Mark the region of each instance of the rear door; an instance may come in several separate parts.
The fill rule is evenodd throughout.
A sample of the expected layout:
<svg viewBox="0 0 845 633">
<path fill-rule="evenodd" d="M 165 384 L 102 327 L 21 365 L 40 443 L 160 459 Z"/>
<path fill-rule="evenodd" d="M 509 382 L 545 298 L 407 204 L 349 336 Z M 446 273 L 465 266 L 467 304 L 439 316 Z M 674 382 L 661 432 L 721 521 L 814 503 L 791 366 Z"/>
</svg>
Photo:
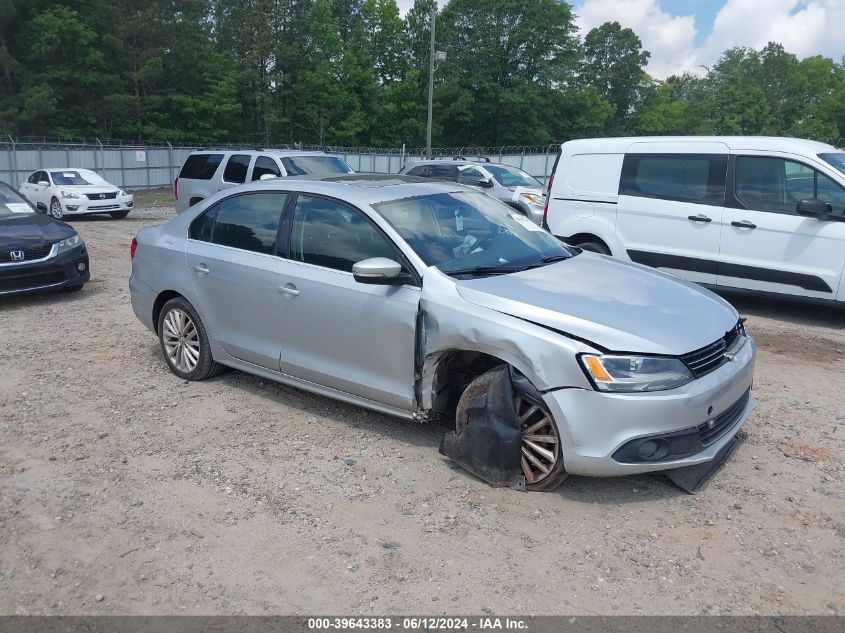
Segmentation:
<svg viewBox="0 0 845 633">
<path fill-rule="evenodd" d="M 232 154 L 227 161 L 222 176 L 221 183 L 219 189 L 221 190 L 239 185 L 246 182 L 253 158 L 250 154 Z"/>
<path fill-rule="evenodd" d="M 722 228 L 721 249 L 718 271 L 718 284 L 725 286 L 825 299 L 836 299 L 845 265 L 845 187 L 799 156 L 761 152 L 744 152 L 731 158 L 730 190 Z M 795 208 L 800 200 L 818 198 L 830 204 L 834 212 L 830 220 L 822 220 L 798 215 Z"/>
<path fill-rule="evenodd" d="M 721 143 L 704 142 L 679 144 L 653 143 L 633 143 L 624 157 L 617 209 L 616 233 L 624 250 L 623 257 L 677 274 L 693 281 L 704 283 L 716 283 L 721 228 L 725 197 L 728 154 L 728 147 Z"/>
<path fill-rule="evenodd" d="M 280 218 L 289 194 L 282 192 L 251 192 L 226 198 L 197 218 L 190 227 L 186 250 L 187 262 L 196 292 L 200 300 L 203 319 L 226 352 L 235 358 L 277 371 L 280 346 L 279 329 L 281 301 L 278 290 L 284 261 L 276 254 L 277 236 Z"/>
</svg>

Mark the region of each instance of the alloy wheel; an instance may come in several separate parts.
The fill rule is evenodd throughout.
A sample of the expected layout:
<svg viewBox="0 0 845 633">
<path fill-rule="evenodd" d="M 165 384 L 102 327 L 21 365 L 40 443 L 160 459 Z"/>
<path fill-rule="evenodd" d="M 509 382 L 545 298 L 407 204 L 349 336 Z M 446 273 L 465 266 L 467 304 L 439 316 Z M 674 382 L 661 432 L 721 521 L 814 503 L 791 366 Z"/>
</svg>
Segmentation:
<svg viewBox="0 0 845 633">
<path fill-rule="evenodd" d="M 196 368 L 200 358 L 200 340 L 198 331 L 193 321 L 187 313 L 181 309 L 173 308 L 165 316 L 162 327 L 162 336 L 165 352 L 171 365 L 181 372 L 190 373 Z"/>
<path fill-rule="evenodd" d="M 519 419 L 521 436 L 521 465 L 527 484 L 536 484 L 548 477 L 561 457 L 560 452 L 560 437 L 556 426 L 548 413 L 541 407 L 517 394 L 514 406 Z"/>
<path fill-rule="evenodd" d="M 55 219 L 62 219 L 63 215 L 63 211 L 60 203 L 57 199 L 53 199 L 52 203 L 51 201 L 50 212 L 51 216 Z"/>
</svg>

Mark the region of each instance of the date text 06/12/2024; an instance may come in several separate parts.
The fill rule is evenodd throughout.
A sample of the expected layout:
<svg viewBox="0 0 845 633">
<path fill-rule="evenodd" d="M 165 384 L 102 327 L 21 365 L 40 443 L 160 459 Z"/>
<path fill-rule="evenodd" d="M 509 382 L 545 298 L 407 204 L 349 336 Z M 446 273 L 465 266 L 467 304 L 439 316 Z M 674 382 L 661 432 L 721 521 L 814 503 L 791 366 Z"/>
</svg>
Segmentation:
<svg viewBox="0 0 845 633">
<path fill-rule="evenodd" d="M 457 617 L 406 617 L 400 618 L 378 617 L 332 617 L 330 618 L 309 618 L 307 624 L 309 629 L 316 630 L 343 630 L 354 629 L 387 630 L 395 628 L 401 630 L 453 630 L 457 631 L 478 630 L 528 630 L 528 624 L 524 619 L 516 618 L 482 617 L 475 618 Z"/>
</svg>

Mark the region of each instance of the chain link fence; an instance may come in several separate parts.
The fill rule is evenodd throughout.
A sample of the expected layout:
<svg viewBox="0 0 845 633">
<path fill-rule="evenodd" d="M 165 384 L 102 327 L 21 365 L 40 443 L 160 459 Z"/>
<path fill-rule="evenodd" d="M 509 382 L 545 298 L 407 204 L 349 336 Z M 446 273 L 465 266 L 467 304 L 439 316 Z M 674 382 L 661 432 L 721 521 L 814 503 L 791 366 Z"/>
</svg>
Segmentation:
<svg viewBox="0 0 845 633">
<path fill-rule="evenodd" d="M 21 137 L 4 136 L 0 140 L 0 180 L 16 186 L 27 179 L 34 170 L 56 168 L 81 168 L 93 170 L 115 185 L 128 189 L 170 187 L 190 151 L 205 149 L 297 149 L 323 151 L 339 155 L 356 171 L 382 173 L 397 173 L 408 160 L 419 160 L 426 156 L 426 148 L 384 148 L 294 145 L 277 145 L 262 148 L 252 144 L 229 143 L 201 144 L 169 142 L 139 144 L 125 141 L 93 138 L 75 138 Z M 455 147 L 433 148 L 431 156 L 445 158 L 460 156 L 470 158 L 488 157 L 491 161 L 511 164 L 521 168 L 542 182 L 546 182 L 558 145 L 549 146 Z"/>
</svg>

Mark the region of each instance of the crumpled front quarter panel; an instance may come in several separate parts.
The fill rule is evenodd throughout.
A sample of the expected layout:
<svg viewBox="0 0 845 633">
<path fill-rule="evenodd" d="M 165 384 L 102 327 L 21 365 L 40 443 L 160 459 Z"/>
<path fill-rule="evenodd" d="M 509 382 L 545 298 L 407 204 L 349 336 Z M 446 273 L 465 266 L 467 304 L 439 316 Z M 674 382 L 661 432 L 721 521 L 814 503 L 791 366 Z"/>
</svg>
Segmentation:
<svg viewBox="0 0 845 633">
<path fill-rule="evenodd" d="M 592 389 L 577 363 L 576 356 L 580 352 L 597 351 L 587 345 L 535 324 L 467 302 L 459 294 L 453 281 L 437 271 L 432 271 L 424 277 L 420 307 L 423 319 L 422 343 L 424 362 L 422 376 L 421 403 L 423 410 L 431 407 L 431 388 L 438 358 L 443 353 L 455 350 L 480 352 L 494 356 L 513 366 L 527 377 L 539 391 L 568 387 Z"/>
</svg>

